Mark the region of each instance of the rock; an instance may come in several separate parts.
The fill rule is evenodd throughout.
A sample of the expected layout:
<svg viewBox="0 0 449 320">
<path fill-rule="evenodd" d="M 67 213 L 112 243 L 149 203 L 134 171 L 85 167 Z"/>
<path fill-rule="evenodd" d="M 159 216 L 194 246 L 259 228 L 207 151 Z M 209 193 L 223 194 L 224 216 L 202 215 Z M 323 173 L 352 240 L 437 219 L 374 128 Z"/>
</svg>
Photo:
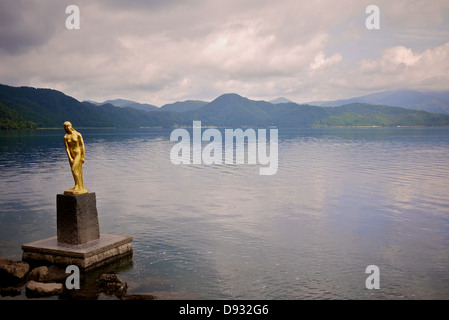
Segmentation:
<svg viewBox="0 0 449 320">
<path fill-rule="evenodd" d="M 65 282 L 66 278 L 71 274 L 65 272 L 66 268 L 62 269 L 54 265 L 53 265 L 49 267 L 48 268 L 48 275 L 45 279 L 45 281 L 52 282 Z"/>
<path fill-rule="evenodd" d="M 152 300 L 156 297 L 150 294 L 124 294 L 121 298 L 121 300 Z"/>
<path fill-rule="evenodd" d="M 16 261 L 10 260 L 6 258 L 0 258 L 0 287 L 4 287 L 9 284 L 19 282 L 24 279 L 29 271 L 30 267 L 28 263 L 21 261 Z"/>
<path fill-rule="evenodd" d="M 27 283 L 26 288 L 26 292 L 27 296 L 32 297 L 38 297 L 56 295 L 62 294 L 64 289 L 62 284 L 60 283 L 47 283 L 39 282 L 32 280 Z"/>
<path fill-rule="evenodd" d="M 96 286 L 82 286 L 81 289 L 66 290 L 65 289 L 63 294 L 59 296 L 61 298 L 67 300 L 98 300 L 99 295 L 100 295 Z"/>
<path fill-rule="evenodd" d="M 117 275 L 112 273 L 107 273 L 109 274 L 103 274 L 97 281 L 97 285 L 99 289 L 99 291 L 104 293 L 107 295 L 112 295 L 120 297 L 122 296 L 126 293 L 127 287 L 127 283 L 121 280 Z"/>
<path fill-rule="evenodd" d="M 27 278 L 28 280 L 32 280 L 40 282 L 64 282 L 65 280 L 69 275 L 70 274 L 65 273 L 65 269 L 61 269 L 53 265 L 49 267 L 45 266 L 42 266 L 35 268 L 29 273 Z"/>
<path fill-rule="evenodd" d="M 3 296 L 16 296 L 21 294 L 21 287 L 6 287 L 4 288 L 0 288 L 0 295 Z"/>
<path fill-rule="evenodd" d="M 38 281 L 42 281 L 48 273 L 48 267 L 46 266 L 40 266 L 33 269 L 32 269 L 28 275 L 27 279 L 30 281 L 31 280 Z"/>
<path fill-rule="evenodd" d="M 159 291 L 155 291 L 155 292 L 150 293 L 154 295 L 155 299 L 160 300 L 204 300 L 204 297 L 199 296 L 195 294 L 187 293 L 183 292 L 179 292 Z"/>
</svg>

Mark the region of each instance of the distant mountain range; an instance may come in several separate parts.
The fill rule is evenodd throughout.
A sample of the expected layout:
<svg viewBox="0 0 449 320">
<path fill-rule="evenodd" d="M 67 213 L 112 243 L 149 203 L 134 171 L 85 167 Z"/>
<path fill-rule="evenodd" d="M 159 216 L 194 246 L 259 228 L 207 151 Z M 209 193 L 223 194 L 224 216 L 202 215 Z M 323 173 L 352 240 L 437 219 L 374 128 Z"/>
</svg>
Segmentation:
<svg viewBox="0 0 449 320">
<path fill-rule="evenodd" d="M 94 104 L 98 106 L 99 105 L 110 104 L 117 107 L 123 107 L 121 108 L 130 107 L 138 110 L 149 111 L 155 111 L 159 110 L 159 108 L 153 105 L 149 104 L 144 104 L 133 101 L 122 99 L 116 99 L 114 100 L 108 100 L 101 103 L 89 100 L 85 101 Z"/>
<path fill-rule="evenodd" d="M 191 111 L 199 108 L 207 104 L 208 102 L 197 100 L 189 100 L 180 102 L 180 101 L 173 103 L 164 105 L 160 108 L 150 104 L 144 104 L 133 101 L 121 99 L 117 99 L 113 100 L 108 100 L 101 103 L 90 100 L 83 101 L 88 102 L 97 105 L 97 106 L 106 104 L 110 104 L 117 107 L 129 107 L 145 111 L 167 111 L 180 112 Z"/>
<path fill-rule="evenodd" d="M 328 107 L 340 106 L 355 103 L 363 103 L 375 105 L 381 105 L 401 107 L 408 109 L 421 110 L 436 113 L 449 114 L 449 91 L 433 92 L 424 92 L 409 90 L 398 90 L 394 91 L 387 91 L 346 99 L 323 101 L 313 101 L 304 103 L 310 105 Z M 153 105 L 147 104 L 143 104 L 132 101 L 120 99 L 108 100 L 102 103 L 91 101 L 86 101 L 99 105 L 110 103 L 111 104 L 118 107 L 130 107 L 141 110 L 148 111 L 166 111 L 183 112 L 197 109 L 207 104 L 209 102 L 194 100 L 188 100 L 165 105 L 159 108 Z M 295 101 L 282 97 L 267 101 L 273 104 L 291 103 Z"/>
<path fill-rule="evenodd" d="M 191 126 L 194 120 L 201 120 L 203 125 L 225 127 L 268 126 L 289 127 L 312 126 L 449 126 L 449 115 L 432 113 L 420 110 L 414 110 L 377 104 L 357 103 L 344 104 L 337 107 L 326 107 L 307 104 L 302 105 L 281 99 L 272 102 L 251 100 L 234 93 L 223 94 L 210 102 L 192 100 L 165 105 L 160 108 L 127 100 L 110 100 L 100 103 L 86 101 L 81 102 L 56 90 L 0 85 L 0 129 L 42 128 L 61 128 L 64 121 L 71 121 L 75 127 L 162 127 Z"/>
<path fill-rule="evenodd" d="M 410 90 L 398 90 L 394 91 L 386 91 L 367 95 L 348 99 L 328 101 L 318 101 L 308 102 L 308 104 L 319 106 L 327 106 L 329 107 L 340 106 L 353 103 L 364 103 L 378 105 L 394 106 L 417 110 L 422 110 L 435 113 L 449 114 L 449 91 L 433 92 L 422 92 Z"/>
</svg>

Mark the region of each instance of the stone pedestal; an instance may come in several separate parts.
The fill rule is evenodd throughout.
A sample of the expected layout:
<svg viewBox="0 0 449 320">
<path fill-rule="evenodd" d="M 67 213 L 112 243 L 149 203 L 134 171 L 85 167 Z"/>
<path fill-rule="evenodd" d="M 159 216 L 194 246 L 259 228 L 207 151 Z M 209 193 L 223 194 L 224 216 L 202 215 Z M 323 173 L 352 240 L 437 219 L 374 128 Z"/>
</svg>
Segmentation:
<svg viewBox="0 0 449 320">
<path fill-rule="evenodd" d="M 109 234 L 101 234 L 100 238 L 80 245 L 63 245 L 58 242 L 56 236 L 49 238 L 22 245 L 23 253 L 22 260 L 31 263 L 38 263 L 62 265 L 76 265 L 85 271 L 100 267 L 124 257 L 132 254 L 132 237 Z"/>
<path fill-rule="evenodd" d="M 100 235 L 97 209 L 96 206 L 96 197 L 95 193 L 87 193 L 79 195 L 73 195 L 57 194 L 57 235 L 58 243 L 63 244 L 70 244 L 77 245 L 86 243 L 90 241 L 99 239 Z"/>
<path fill-rule="evenodd" d="M 95 192 L 78 195 L 73 195 L 57 194 L 57 236 L 22 245 L 23 254 L 22 259 L 27 262 L 36 263 L 67 265 L 73 264 L 78 266 L 84 270 L 90 270 L 104 265 L 132 254 L 132 237 L 119 235 L 107 234 L 100 234 Z"/>
</svg>

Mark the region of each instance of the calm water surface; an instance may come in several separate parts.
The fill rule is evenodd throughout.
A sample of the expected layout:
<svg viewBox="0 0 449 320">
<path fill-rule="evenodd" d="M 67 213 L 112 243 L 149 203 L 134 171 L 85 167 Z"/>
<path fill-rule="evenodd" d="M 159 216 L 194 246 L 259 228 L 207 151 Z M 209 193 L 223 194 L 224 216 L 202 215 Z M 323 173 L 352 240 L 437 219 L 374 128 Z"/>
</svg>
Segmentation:
<svg viewBox="0 0 449 320">
<path fill-rule="evenodd" d="M 170 160 L 170 129 L 108 130 L 80 129 L 86 145 L 84 172 L 86 189 L 96 193 L 101 232 L 134 236 L 132 266 L 120 271 L 119 276 L 129 283 L 129 293 L 158 292 L 181 293 L 209 299 L 449 299 L 449 128 L 335 128 L 331 129 L 279 129 L 279 168 L 276 175 L 259 176 L 259 165 L 174 165 Z M 62 141 L 63 129 L 20 133 L 0 133 L 0 255 L 21 260 L 21 244 L 56 235 L 56 194 L 72 186 L 73 182 Z M 367 265 L 377 265 L 380 270 L 380 290 L 368 290 L 365 286 Z"/>
</svg>

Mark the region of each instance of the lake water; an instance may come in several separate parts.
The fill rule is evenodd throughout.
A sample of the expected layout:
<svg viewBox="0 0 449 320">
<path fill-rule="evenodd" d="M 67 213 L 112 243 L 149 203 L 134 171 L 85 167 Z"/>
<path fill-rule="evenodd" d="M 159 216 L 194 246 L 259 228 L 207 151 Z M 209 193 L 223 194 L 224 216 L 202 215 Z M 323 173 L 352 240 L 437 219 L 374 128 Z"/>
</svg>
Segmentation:
<svg viewBox="0 0 449 320">
<path fill-rule="evenodd" d="M 112 129 L 80 129 L 86 145 L 86 161 L 83 168 L 86 189 L 96 193 L 101 232 L 134 236 L 132 266 L 119 272 L 119 276 L 129 283 L 129 293 L 157 292 L 176 293 L 209 299 L 449 299 L 449 128 L 365 128 L 280 129 L 279 134 L 279 169 L 275 175 L 259 176 L 260 165 L 174 165 L 170 159 L 170 150 L 175 143 L 169 141 L 171 129 L 116 130 Z M 21 244 L 56 235 L 56 195 L 74 184 L 62 141 L 63 129 L 18 133 L 0 132 L 0 255 L 21 260 Z M 365 285 L 366 267 L 374 264 L 380 269 L 380 289 L 368 290 Z"/>
</svg>

